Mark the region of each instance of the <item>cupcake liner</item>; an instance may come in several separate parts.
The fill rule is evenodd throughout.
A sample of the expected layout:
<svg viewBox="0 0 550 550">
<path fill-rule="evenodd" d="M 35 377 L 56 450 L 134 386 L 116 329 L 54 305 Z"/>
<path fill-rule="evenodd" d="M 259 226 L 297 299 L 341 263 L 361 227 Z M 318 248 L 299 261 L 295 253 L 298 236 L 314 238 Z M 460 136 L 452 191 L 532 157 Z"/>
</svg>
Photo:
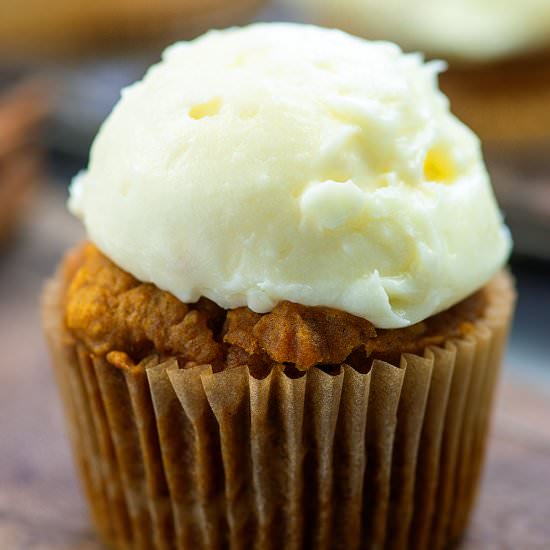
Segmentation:
<svg viewBox="0 0 550 550">
<path fill-rule="evenodd" d="M 72 339 L 63 326 L 62 301 L 64 282 L 62 275 L 48 284 L 44 296 L 44 322 L 67 415 L 76 461 L 95 524 L 104 539 L 115 548 L 232 548 L 236 549 L 443 548 L 460 536 L 466 525 L 474 500 L 484 454 L 491 404 L 515 297 L 508 274 L 502 273 L 491 282 L 490 302 L 486 315 L 467 336 L 426 349 L 424 356 L 402 354 L 399 366 L 377 361 L 363 374 L 344 364 L 329 374 L 315 367 L 298 377 L 279 364 L 263 379 L 254 378 L 246 365 L 215 373 L 208 365 L 179 370 L 176 360 L 151 357 L 136 366 L 117 368 L 94 356 Z"/>
</svg>

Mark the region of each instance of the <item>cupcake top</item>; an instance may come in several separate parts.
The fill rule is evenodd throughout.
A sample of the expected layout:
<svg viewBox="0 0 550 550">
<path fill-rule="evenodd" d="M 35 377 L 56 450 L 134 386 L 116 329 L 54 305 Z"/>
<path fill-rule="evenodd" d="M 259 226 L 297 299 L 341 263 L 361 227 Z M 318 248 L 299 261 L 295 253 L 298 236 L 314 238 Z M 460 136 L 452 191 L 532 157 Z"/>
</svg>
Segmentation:
<svg viewBox="0 0 550 550">
<path fill-rule="evenodd" d="M 419 50 L 440 56 L 456 58 L 469 61 L 479 61 L 494 60 L 550 46 L 550 2 L 546 0 L 351 0 L 299 0 L 298 5 L 326 23 L 343 25 L 353 31 L 373 39 L 392 39 L 408 49 Z"/>
<path fill-rule="evenodd" d="M 192 42 L 173 45 L 139 83 L 127 88 L 93 144 L 88 170 L 76 177 L 71 188 L 70 209 L 83 220 L 91 240 L 119 266 L 145 282 L 151 282 L 189 304 L 204 295 L 226 309 L 247 306 L 255 312 L 269 312 L 281 300 L 336 308 L 366 319 L 382 329 L 411 325 L 453 305 L 484 285 L 506 263 L 511 239 L 501 220 L 475 135 L 449 113 L 448 101 L 437 88 L 438 63 L 424 64 L 419 55 L 405 55 L 393 44 L 368 42 L 337 31 L 291 24 L 259 24 L 245 28 L 211 32 Z"/>
</svg>

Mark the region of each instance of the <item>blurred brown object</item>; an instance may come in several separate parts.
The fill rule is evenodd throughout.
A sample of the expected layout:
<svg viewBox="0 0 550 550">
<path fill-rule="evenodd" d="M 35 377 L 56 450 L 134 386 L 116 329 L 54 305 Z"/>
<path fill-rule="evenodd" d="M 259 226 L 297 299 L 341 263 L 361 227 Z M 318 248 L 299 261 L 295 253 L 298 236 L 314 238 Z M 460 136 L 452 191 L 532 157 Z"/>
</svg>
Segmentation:
<svg viewBox="0 0 550 550">
<path fill-rule="evenodd" d="M 546 53 L 527 57 L 520 57 L 499 62 L 462 65 L 451 64 L 449 69 L 440 76 L 441 89 L 450 97 L 452 111 L 475 131 L 485 142 L 493 144 L 510 144 L 529 147 L 544 140 L 550 141 L 550 53 Z"/>
<path fill-rule="evenodd" d="M 47 113 L 49 104 L 47 90 L 43 82 L 38 80 L 28 80 L 12 87 L 0 95 L 0 245 L 8 238 L 22 214 L 39 179 L 41 164 L 41 155 L 37 137 L 37 132 Z"/>
<path fill-rule="evenodd" d="M 160 40 L 164 43 L 175 39 L 188 38 L 213 27 L 225 26 L 234 23 L 242 23 L 263 0 L 95 0 L 91 2 L 75 2 L 71 0 L 20 0 L 16 2 L 0 2 L 0 58 L 48 56 L 77 56 L 127 47 L 145 46 Z"/>
<path fill-rule="evenodd" d="M 550 260 L 550 140 L 530 149 L 504 146 L 496 147 L 486 146 L 485 156 L 497 198 L 505 214 L 507 224 L 510 228 L 514 241 L 514 251 L 522 255 Z"/>
</svg>

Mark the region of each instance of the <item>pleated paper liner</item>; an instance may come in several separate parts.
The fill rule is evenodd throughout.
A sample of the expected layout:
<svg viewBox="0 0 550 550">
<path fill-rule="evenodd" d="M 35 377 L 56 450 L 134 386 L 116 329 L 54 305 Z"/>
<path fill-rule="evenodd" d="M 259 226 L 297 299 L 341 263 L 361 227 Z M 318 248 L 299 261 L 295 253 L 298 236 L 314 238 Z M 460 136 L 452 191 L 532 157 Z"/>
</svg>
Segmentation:
<svg viewBox="0 0 550 550">
<path fill-rule="evenodd" d="M 253 377 L 246 366 L 213 373 L 209 365 L 180 370 L 174 358 L 162 362 L 152 356 L 133 368 L 115 368 L 102 358 L 94 357 L 65 331 L 62 311 L 63 273 L 46 287 L 42 312 L 68 420 L 75 458 L 95 525 L 104 540 L 116 549 L 284 549 L 442 548 L 458 538 L 465 529 L 475 498 L 483 460 L 492 399 L 514 303 L 514 293 L 509 275 L 501 272 L 490 284 L 490 302 L 485 316 L 470 335 L 426 350 L 424 356 L 403 354 L 399 366 L 377 361 L 365 375 L 343 364 L 334 375 L 313 367 L 300 377 L 286 373 L 282 364 L 261 380 Z M 64 271 L 69 277 L 72 259 Z"/>
</svg>

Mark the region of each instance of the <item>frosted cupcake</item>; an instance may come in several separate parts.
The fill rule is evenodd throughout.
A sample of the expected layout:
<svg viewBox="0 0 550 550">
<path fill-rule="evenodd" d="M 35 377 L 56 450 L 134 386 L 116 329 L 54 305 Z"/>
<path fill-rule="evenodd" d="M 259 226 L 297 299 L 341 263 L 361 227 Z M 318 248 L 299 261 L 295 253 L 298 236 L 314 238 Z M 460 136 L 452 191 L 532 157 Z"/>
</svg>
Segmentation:
<svg viewBox="0 0 550 550">
<path fill-rule="evenodd" d="M 504 0 L 496 2 L 477 0 L 417 0 L 413 1 L 395 0 L 346 0 L 339 2 L 328 0 L 301 0 L 291 5 L 299 8 L 305 17 L 332 26 L 337 26 L 370 39 L 394 40 L 407 50 L 427 52 L 428 56 L 447 59 L 451 69 L 442 75 L 441 86 L 451 99 L 453 111 L 473 128 L 485 141 L 498 144 L 527 145 L 550 139 L 550 3 L 545 0 Z"/>
<path fill-rule="evenodd" d="M 426 64 L 389 43 L 371 43 L 339 32 L 297 25 L 271 24 L 209 33 L 194 42 L 172 46 L 141 82 L 127 88 L 93 144 L 89 168 L 73 181 L 69 206 L 84 222 L 90 241 L 70 252 L 44 293 L 44 321 L 71 430 L 71 439 L 94 520 L 103 538 L 115 548 L 248 548 L 441 548 L 460 535 L 468 521 L 482 464 L 491 402 L 514 302 L 511 279 L 504 269 L 511 243 L 497 208 L 475 135 L 449 113 L 447 100 L 437 89 L 438 64 Z"/>
</svg>

